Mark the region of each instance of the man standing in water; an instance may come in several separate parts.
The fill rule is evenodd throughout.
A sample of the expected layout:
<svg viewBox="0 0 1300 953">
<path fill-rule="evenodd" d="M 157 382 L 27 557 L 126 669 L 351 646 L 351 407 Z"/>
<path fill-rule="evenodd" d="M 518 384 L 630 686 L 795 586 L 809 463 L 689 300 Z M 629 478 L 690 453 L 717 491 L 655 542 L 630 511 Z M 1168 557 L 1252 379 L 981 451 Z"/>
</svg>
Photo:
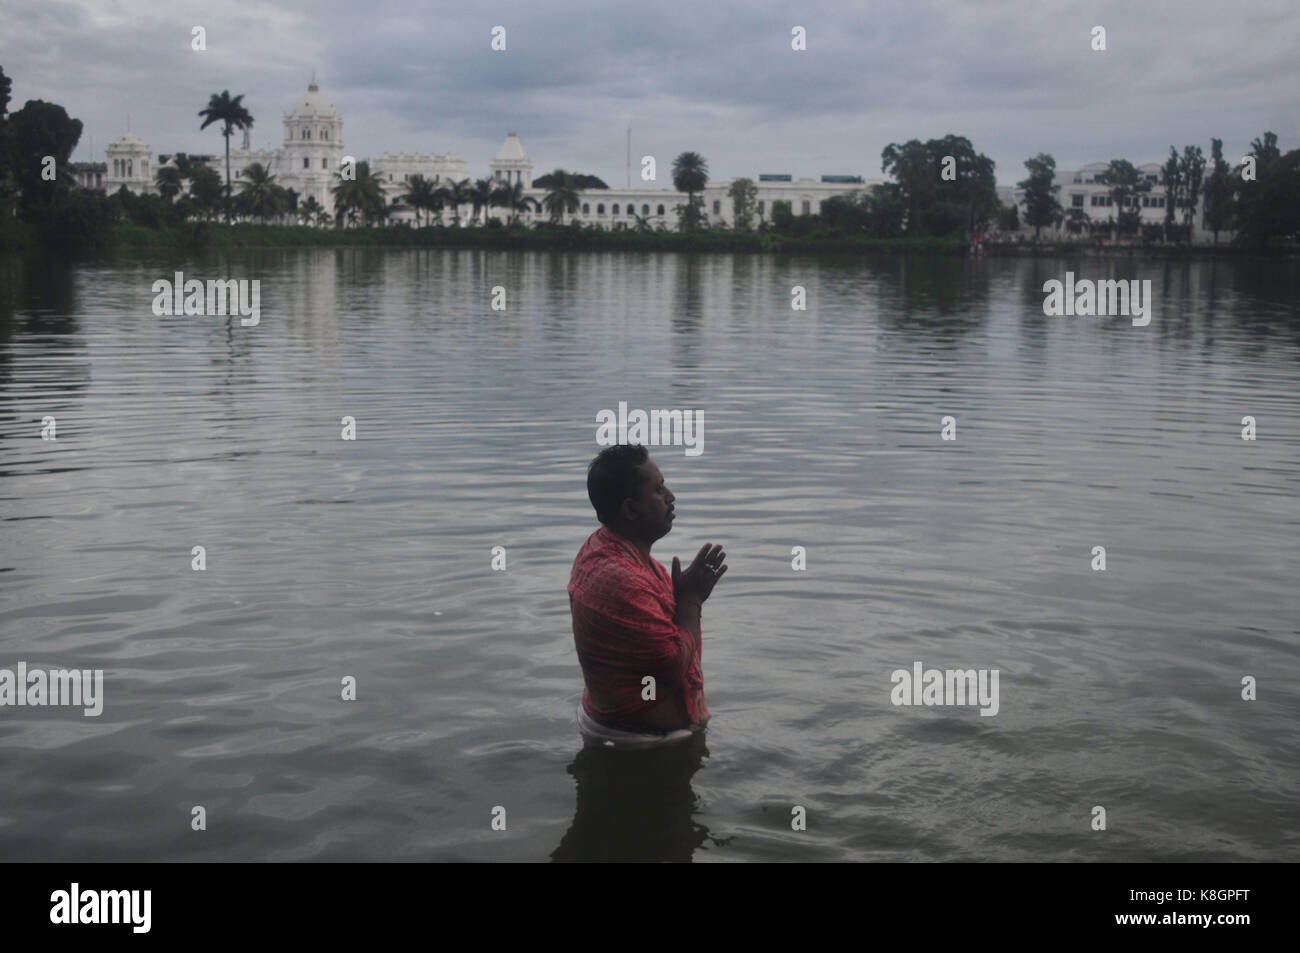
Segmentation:
<svg viewBox="0 0 1300 953">
<path fill-rule="evenodd" d="M 586 687 L 578 714 L 580 730 L 589 741 L 639 746 L 685 739 L 704 728 L 710 716 L 703 696 L 701 608 L 726 570 L 724 548 L 706 542 L 685 572 L 674 556 L 671 575 L 650 554 L 652 544 L 672 530 L 675 498 L 644 446 L 623 444 L 606 448 L 593 460 L 587 473 L 588 495 L 602 525 L 588 538 L 574 561 L 569 589 L 575 643 Z"/>
</svg>

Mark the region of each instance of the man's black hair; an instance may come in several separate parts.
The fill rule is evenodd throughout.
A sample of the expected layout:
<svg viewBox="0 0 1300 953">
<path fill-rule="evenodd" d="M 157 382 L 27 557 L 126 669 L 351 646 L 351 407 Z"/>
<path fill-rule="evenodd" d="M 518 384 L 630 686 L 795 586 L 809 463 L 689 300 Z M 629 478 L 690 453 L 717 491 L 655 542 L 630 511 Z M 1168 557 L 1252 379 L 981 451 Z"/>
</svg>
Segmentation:
<svg viewBox="0 0 1300 953">
<path fill-rule="evenodd" d="M 593 460 L 588 469 L 587 486 L 589 498 L 601 523 L 609 526 L 617 519 L 622 502 L 628 498 L 635 498 L 645 478 L 638 468 L 649 459 L 648 451 L 644 445 L 620 444 L 606 447 Z"/>
</svg>

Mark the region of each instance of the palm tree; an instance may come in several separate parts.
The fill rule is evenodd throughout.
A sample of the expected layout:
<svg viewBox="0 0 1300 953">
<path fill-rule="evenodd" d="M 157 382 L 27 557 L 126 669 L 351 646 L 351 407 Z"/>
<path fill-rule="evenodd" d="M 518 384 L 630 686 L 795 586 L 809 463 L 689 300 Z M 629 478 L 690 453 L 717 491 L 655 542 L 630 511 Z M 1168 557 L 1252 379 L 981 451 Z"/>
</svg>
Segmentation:
<svg viewBox="0 0 1300 953">
<path fill-rule="evenodd" d="M 174 165 L 165 165 L 158 168 L 155 177 L 161 197 L 170 204 L 183 190 L 184 183 L 180 170 Z"/>
<path fill-rule="evenodd" d="M 460 222 L 459 210 L 460 206 L 472 200 L 468 178 L 457 182 L 451 181 L 437 192 L 439 198 L 452 206 L 453 225 L 459 226 Z"/>
<path fill-rule="evenodd" d="M 635 230 L 639 232 L 646 232 L 651 230 L 651 227 L 648 218 L 640 215 L 635 215 Z"/>
<path fill-rule="evenodd" d="M 324 211 L 323 207 L 314 195 L 309 197 L 306 201 L 300 204 L 298 210 L 298 217 L 301 223 L 305 225 L 311 225 L 318 222 L 321 215 Z"/>
<path fill-rule="evenodd" d="M 423 175 L 415 174 L 408 180 L 406 193 L 401 197 L 415 210 L 417 228 L 421 225 L 420 216 L 422 210 L 431 210 L 434 202 L 436 188 L 432 180 L 426 179 Z"/>
<path fill-rule="evenodd" d="M 565 212 L 572 213 L 576 212 L 580 203 L 580 193 L 574 175 L 562 169 L 557 169 L 550 174 L 551 186 L 542 203 L 549 215 L 552 223 L 561 223 Z"/>
<path fill-rule="evenodd" d="M 206 119 L 200 128 L 205 129 L 209 125 L 217 122 L 224 123 L 222 133 L 225 139 L 226 161 L 226 195 L 228 204 L 231 195 L 230 172 L 230 138 L 235 129 L 245 130 L 253 126 L 254 120 L 252 116 L 242 104 L 243 94 L 232 98 L 227 89 L 220 94 L 211 94 L 209 105 L 198 113 Z M 226 216 L 227 224 L 230 224 L 230 210 L 227 206 Z"/>
<path fill-rule="evenodd" d="M 523 183 L 517 180 L 514 184 L 504 183 L 493 193 L 495 205 L 506 209 L 509 213 L 509 220 L 511 224 L 517 223 L 520 214 L 532 210 L 540 210 L 541 204 L 534 198 L 524 195 Z"/>
<path fill-rule="evenodd" d="M 208 165 L 198 165 L 193 167 L 190 179 L 189 194 L 196 208 L 205 220 L 210 220 L 213 214 L 220 207 L 223 194 L 223 188 L 218 172 Z"/>
<path fill-rule="evenodd" d="M 346 219 L 349 224 L 355 224 L 359 216 L 367 226 L 375 218 L 383 218 L 387 213 L 382 185 L 376 177 L 371 174 L 368 161 L 363 159 L 355 164 L 355 178 L 345 179 L 340 172 L 334 173 L 339 182 L 333 187 L 337 222 L 341 223 Z"/>
<path fill-rule="evenodd" d="M 1071 207 L 1066 214 L 1065 219 L 1067 230 L 1072 234 L 1076 234 L 1082 231 L 1089 226 L 1090 220 L 1086 212 L 1080 208 Z"/>
<path fill-rule="evenodd" d="M 475 221 L 482 210 L 485 222 L 487 217 L 486 210 L 493 204 L 492 199 L 495 190 L 491 178 L 482 178 L 475 181 L 470 190 L 470 197 L 473 207 L 471 222 Z"/>
<path fill-rule="evenodd" d="M 182 152 L 177 152 L 172 158 L 172 163 L 179 172 L 182 179 L 187 179 L 191 178 L 195 167 L 193 160 L 186 154 Z"/>
<path fill-rule="evenodd" d="M 249 214 L 260 218 L 264 224 L 267 217 L 281 214 L 285 209 L 286 197 L 280 187 L 275 185 L 274 178 L 261 163 L 251 163 L 243 172 L 241 180 L 241 198 Z"/>
<path fill-rule="evenodd" d="M 672 176 L 675 188 L 688 194 L 687 214 L 683 220 L 687 228 L 695 228 L 697 216 L 696 205 L 694 196 L 696 192 L 702 192 L 708 180 L 708 170 L 706 160 L 696 152 L 682 152 L 674 161 Z"/>
</svg>

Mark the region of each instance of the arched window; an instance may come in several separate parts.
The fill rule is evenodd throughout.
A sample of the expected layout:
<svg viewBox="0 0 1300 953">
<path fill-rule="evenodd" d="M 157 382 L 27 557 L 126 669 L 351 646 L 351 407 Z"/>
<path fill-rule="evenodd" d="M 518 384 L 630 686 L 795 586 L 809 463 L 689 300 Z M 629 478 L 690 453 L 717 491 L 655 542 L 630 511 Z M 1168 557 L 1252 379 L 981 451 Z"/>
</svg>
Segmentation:
<svg viewBox="0 0 1300 953">
<path fill-rule="evenodd" d="M 597 208 L 597 215 L 605 215 L 605 207 L 603 203 L 598 203 Z"/>
<path fill-rule="evenodd" d="M 641 211 L 642 216 L 647 216 L 649 213 L 649 208 L 648 204 L 643 204 Z"/>
<path fill-rule="evenodd" d="M 612 205 L 612 215 L 619 215 L 619 206 L 617 202 Z"/>
<path fill-rule="evenodd" d="M 628 217 L 635 217 L 635 207 L 633 203 L 628 203 L 627 205 L 626 212 Z"/>
<path fill-rule="evenodd" d="M 583 203 L 582 208 L 582 213 L 585 215 L 589 214 L 589 203 Z"/>
<path fill-rule="evenodd" d="M 322 158 L 322 169 L 327 169 L 328 167 L 328 161 L 326 158 Z"/>
<path fill-rule="evenodd" d="M 716 215 L 721 213 L 721 205 L 720 200 L 713 200 L 713 213 Z"/>
<path fill-rule="evenodd" d="M 309 169 L 310 163 L 309 157 L 303 156 L 303 169 Z"/>
<path fill-rule="evenodd" d="M 656 214 L 659 216 L 663 216 L 665 213 L 665 209 L 663 204 L 657 204 L 657 210 Z"/>
<path fill-rule="evenodd" d="M 133 160 L 128 158 L 127 163 L 127 177 L 133 177 Z"/>
</svg>

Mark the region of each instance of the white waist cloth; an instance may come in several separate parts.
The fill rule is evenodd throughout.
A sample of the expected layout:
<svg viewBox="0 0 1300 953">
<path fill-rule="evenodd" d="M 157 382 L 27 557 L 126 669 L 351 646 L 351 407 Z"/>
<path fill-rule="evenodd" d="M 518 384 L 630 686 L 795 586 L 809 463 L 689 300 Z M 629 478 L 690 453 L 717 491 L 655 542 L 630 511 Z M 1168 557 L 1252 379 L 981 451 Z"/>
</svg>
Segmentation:
<svg viewBox="0 0 1300 953">
<path fill-rule="evenodd" d="M 577 720 L 580 733 L 588 742 L 618 747 L 643 747 L 656 746 L 683 741 L 692 737 L 695 732 L 690 729 L 679 729 L 664 734 L 650 733 L 645 734 L 626 731 L 602 725 L 587 714 L 580 702 L 577 708 Z"/>
</svg>

